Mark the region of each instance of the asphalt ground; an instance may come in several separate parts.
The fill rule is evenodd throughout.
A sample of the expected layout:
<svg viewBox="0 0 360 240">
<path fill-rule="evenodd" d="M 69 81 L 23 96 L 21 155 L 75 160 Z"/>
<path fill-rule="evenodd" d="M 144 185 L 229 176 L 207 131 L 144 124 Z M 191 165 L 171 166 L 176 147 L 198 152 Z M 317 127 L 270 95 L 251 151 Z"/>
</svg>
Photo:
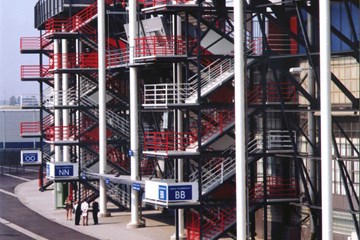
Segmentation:
<svg viewBox="0 0 360 240">
<path fill-rule="evenodd" d="M 74 221 L 66 221 L 65 209 L 54 209 L 53 191 L 50 189 L 43 192 L 39 191 L 37 176 L 37 169 L 18 169 L 0 169 L 0 240 L 27 239 L 37 239 L 41 240 L 74 239 L 80 240 L 84 239 L 123 240 L 168 240 L 172 238 L 175 232 L 174 221 L 174 215 L 155 210 L 149 210 L 143 211 L 142 216 L 146 223 L 146 227 L 133 229 L 127 227 L 131 220 L 131 212 L 119 212 L 113 205 L 107 204 L 111 217 L 100 217 L 98 225 L 93 225 L 92 215 L 90 213 L 88 226 L 75 226 Z"/>
<path fill-rule="evenodd" d="M 12 171 L 4 171 L 0 176 L 0 240 L 41 239 L 64 239 L 64 235 L 68 239 L 75 239 L 79 240 L 96 239 L 50 220 L 47 218 L 42 216 L 36 212 L 23 205 L 15 195 L 15 187 L 30 180 L 36 180 L 37 176 L 36 172 L 21 169 L 17 171 L 13 168 Z"/>
</svg>

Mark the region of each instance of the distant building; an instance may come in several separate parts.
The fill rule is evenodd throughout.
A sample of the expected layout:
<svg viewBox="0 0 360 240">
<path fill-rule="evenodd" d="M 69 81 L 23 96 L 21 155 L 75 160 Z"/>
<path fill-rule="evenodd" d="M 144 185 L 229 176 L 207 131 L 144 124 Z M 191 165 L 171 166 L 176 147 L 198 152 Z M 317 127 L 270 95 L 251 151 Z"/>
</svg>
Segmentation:
<svg viewBox="0 0 360 240">
<path fill-rule="evenodd" d="M 22 138 L 20 132 L 22 128 L 20 126 L 22 122 L 32 122 L 39 121 L 39 110 L 35 109 L 23 109 L 19 106 L 9 106 L 3 105 L 5 106 L 0 106 L 0 148 L 1 150 L 8 149 L 6 150 L 13 149 L 34 148 L 38 147 L 39 138 Z"/>
</svg>

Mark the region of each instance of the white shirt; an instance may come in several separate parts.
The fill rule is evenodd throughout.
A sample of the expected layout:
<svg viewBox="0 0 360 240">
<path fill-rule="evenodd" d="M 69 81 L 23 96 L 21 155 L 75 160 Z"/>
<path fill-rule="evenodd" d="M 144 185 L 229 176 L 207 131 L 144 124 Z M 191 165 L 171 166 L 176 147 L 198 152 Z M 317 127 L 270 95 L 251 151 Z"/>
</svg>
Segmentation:
<svg viewBox="0 0 360 240">
<path fill-rule="evenodd" d="M 81 208 L 82 212 L 87 212 L 89 207 L 89 204 L 85 201 L 81 204 Z"/>
</svg>

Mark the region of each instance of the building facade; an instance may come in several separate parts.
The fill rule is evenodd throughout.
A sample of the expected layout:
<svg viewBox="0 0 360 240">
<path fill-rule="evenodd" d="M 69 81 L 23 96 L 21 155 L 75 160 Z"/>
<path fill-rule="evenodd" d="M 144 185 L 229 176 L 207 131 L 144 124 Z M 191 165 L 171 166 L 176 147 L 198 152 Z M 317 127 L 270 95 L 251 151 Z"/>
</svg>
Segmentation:
<svg viewBox="0 0 360 240">
<path fill-rule="evenodd" d="M 242 214 L 236 211 L 236 177 L 237 147 L 235 143 L 235 108 L 240 104 L 235 101 L 234 37 L 235 25 L 233 1 L 217 0 L 110 0 L 101 1 L 80 0 L 40 0 L 35 7 L 35 26 L 39 31 L 39 37 L 25 37 L 21 39 L 21 52 L 25 54 L 39 54 L 39 66 L 22 65 L 21 80 L 39 82 L 39 106 L 26 106 L 40 108 L 39 120 L 29 124 L 25 134 L 41 139 L 44 162 L 76 164 L 80 169 L 76 178 L 53 178 L 44 187 L 54 183 L 55 189 L 78 198 L 100 199 L 100 212 L 106 216 L 106 202 L 111 201 L 121 209 L 132 209 L 132 219 L 128 227 L 142 227 L 138 200 L 150 206 L 160 206 L 175 210 L 177 237 L 183 239 L 215 239 L 236 236 L 236 214 L 246 217 L 248 237 L 254 239 L 321 239 L 321 144 L 320 75 L 319 1 L 278 1 L 257 0 L 244 2 L 244 39 L 245 78 L 246 130 L 241 134 L 246 140 L 246 192 L 247 212 Z M 359 1 L 344 1 L 331 1 L 331 80 L 331 95 L 332 163 L 334 239 L 346 239 L 352 235 L 359 235 L 359 77 Z M 65 194 L 58 194 L 56 206 L 60 207 Z"/>
</svg>

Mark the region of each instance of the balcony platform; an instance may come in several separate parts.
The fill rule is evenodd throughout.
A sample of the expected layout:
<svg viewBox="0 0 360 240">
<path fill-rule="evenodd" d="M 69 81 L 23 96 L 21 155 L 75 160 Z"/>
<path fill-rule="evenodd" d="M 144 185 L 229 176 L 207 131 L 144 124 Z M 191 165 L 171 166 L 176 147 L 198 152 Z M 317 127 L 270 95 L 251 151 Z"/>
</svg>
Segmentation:
<svg viewBox="0 0 360 240">
<path fill-rule="evenodd" d="M 19 135 L 23 138 L 28 138 L 41 137 L 42 135 L 42 133 L 40 132 L 30 132 L 28 133 L 22 133 Z"/>
<path fill-rule="evenodd" d="M 77 140 L 45 140 L 46 143 L 54 145 L 75 145 L 79 144 L 79 141 Z"/>
<path fill-rule="evenodd" d="M 73 67 L 75 68 L 65 68 L 53 69 L 48 72 L 55 73 L 71 73 L 69 74 L 73 73 L 74 74 L 79 73 L 90 72 L 94 72 L 98 71 L 98 68 L 79 68 Z"/>
<path fill-rule="evenodd" d="M 169 3 L 171 4 L 161 4 L 150 7 L 146 7 L 141 10 L 144 13 L 175 13 L 185 11 L 195 11 L 199 8 L 198 7 L 199 4 L 192 3 L 194 4 L 183 4 L 185 3 L 179 4 L 173 4 Z"/>
<path fill-rule="evenodd" d="M 142 63 L 146 64 L 150 63 L 163 62 L 181 62 L 185 60 L 186 60 L 187 56 L 185 55 L 172 55 L 168 54 L 170 55 L 151 55 L 147 56 L 137 57 L 134 58 L 134 62 L 138 64 L 136 65 L 140 65 Z"/>
<path fill-rule="evenodd" d="M 188 157 L 199 156 L 200 154 L 199 152 L 183 151 L 177 151 L 173 150 L 175 151 L 143 151 L 143 154 L 149 156 L 155 156 L 172 157 Z"/>
</svg>

